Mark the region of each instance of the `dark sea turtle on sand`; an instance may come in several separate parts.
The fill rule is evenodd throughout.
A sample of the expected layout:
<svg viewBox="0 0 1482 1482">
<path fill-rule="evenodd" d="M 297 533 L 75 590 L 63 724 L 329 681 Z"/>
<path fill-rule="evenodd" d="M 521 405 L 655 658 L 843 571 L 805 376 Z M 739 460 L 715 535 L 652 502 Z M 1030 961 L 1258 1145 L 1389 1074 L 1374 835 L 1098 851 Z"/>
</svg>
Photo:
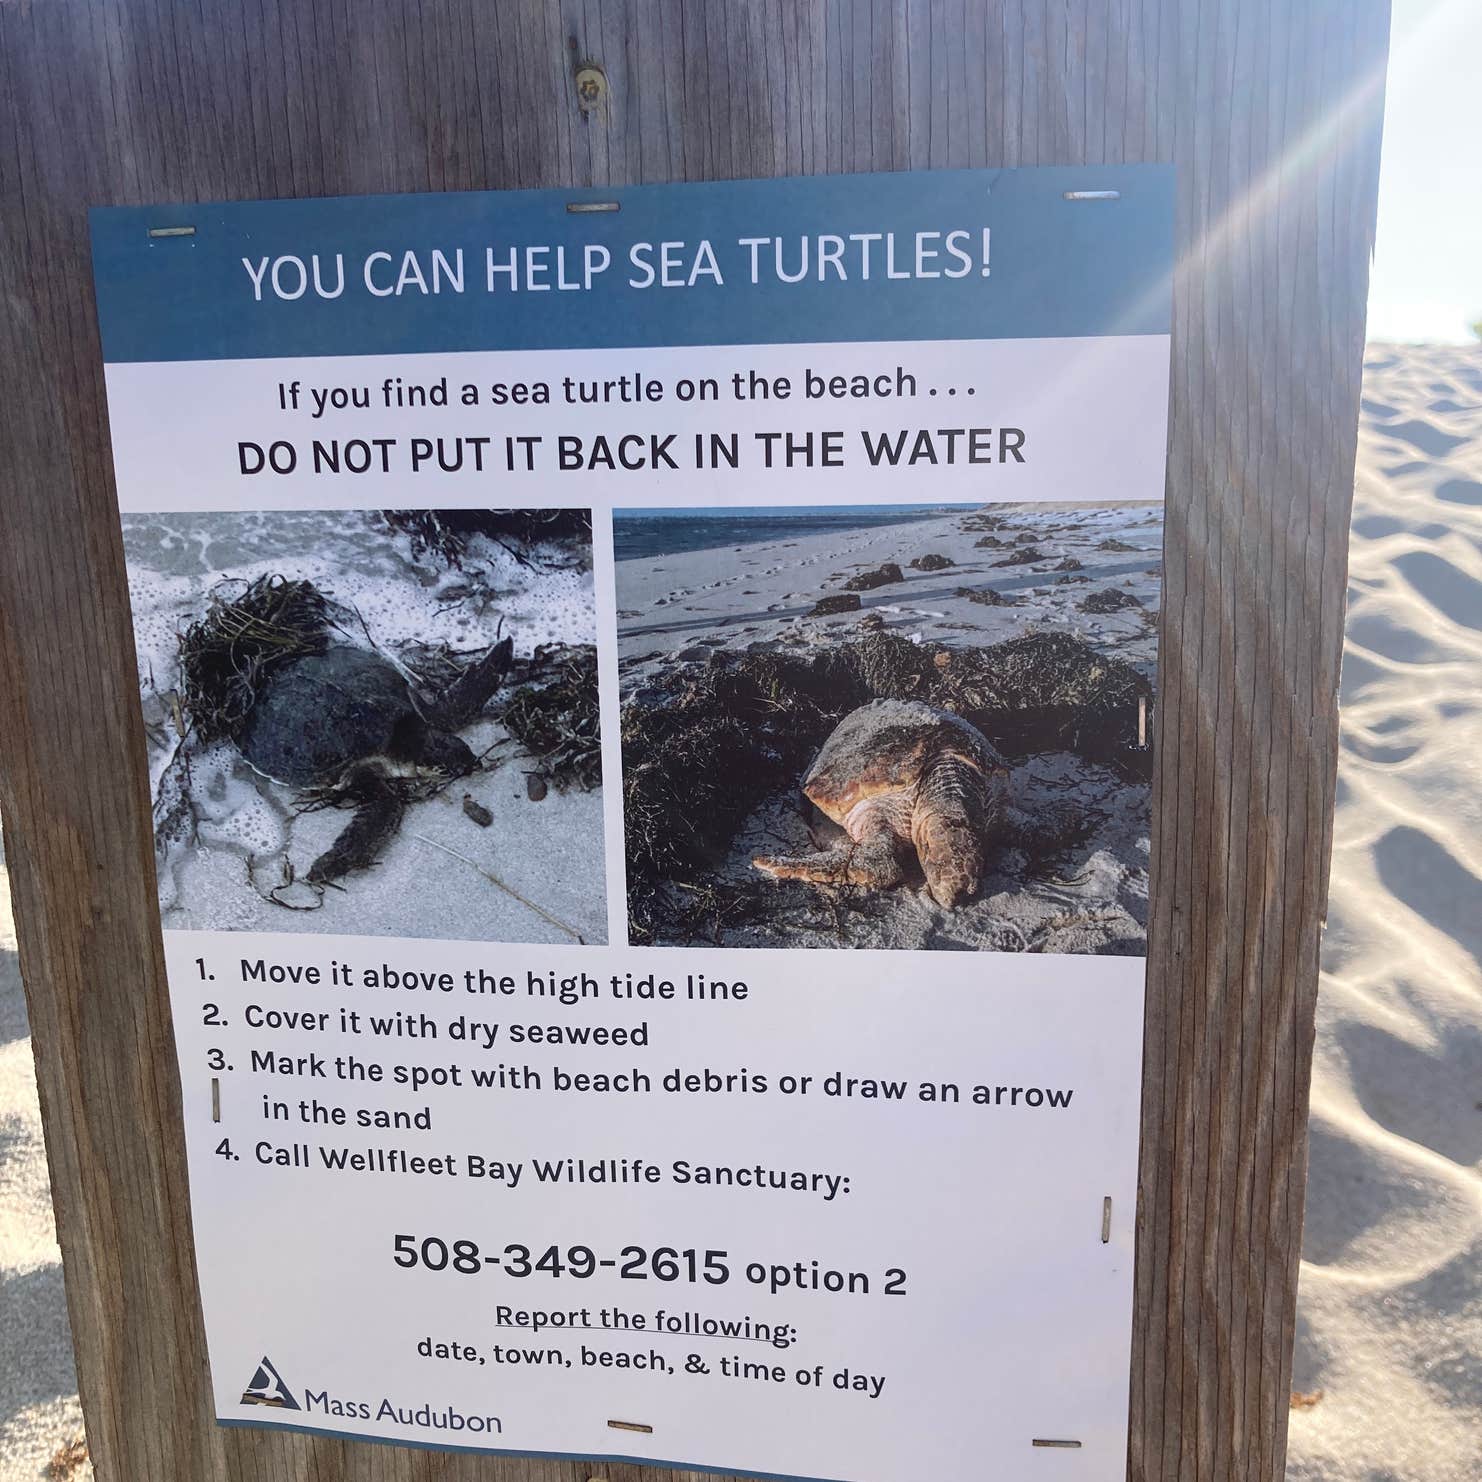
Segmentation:
<svg viewBox="0 0 1482 1482">
<path fill-rule="evenodd" d="M 341 644 L 304 654 L 272 668 L 263 678 L 233 738 L 242 755 L 260 774 L 338 805 L 353 805 L 355 813 L 330 847 L 313 862 L 306 877 L 311 884 L 328 884 L 352 871 L 371 866 L 399 827 L 409 797 L 427 794 L 476 769 L 477 757 L 455 732 L 475 719 L 510 667 L 513 643 L 508 637 L 468 666 L 436 695 L 418 694 L 395 666 L 375 653 Z"/>
<path fill-rule="evenodd" d="M 777 877 L 884 889 L 903 882 L 912 863 L 918 860 L 933 898 L 949 909 L 975 894 L 983 874 L 987 847 L 1004 813 L 1006 762 L 976 727 L 962 718 L 918 701 L 875 700 L 848 713 L 826 740 L 802 780 L 803 794 L 847 833 L 847 840 L 832 848 L 802 856 L 759 856 L 753 865 Z"/>
<path fill-rule="evenodd" d="M 299 791 L 301 809 L 354 808 L 351 819 L 327 850 L 312 862 L 305 878 L 313 885 L 330 884 L 352 871 L 371 867 L 396 831 L 409 803 L 430 797 L 478 766 L 478 759 L 456 732 L 475 721 L 512 666 L 513 639 L 461 654 L 439 644 L 399 664 L 381 652 L 346 641 L 358 616 L 312 583 L 272 574 L 250 580 L 226 579 L 212 588 L 206 610 L 179 638 L 180 696 L 193 746 L 229 741 L 259 774 Z M 188 752 L 167 807 L 157 806 L 157 837 L 179 836 L 182 814 L 190 825 Z"/>
</svg>

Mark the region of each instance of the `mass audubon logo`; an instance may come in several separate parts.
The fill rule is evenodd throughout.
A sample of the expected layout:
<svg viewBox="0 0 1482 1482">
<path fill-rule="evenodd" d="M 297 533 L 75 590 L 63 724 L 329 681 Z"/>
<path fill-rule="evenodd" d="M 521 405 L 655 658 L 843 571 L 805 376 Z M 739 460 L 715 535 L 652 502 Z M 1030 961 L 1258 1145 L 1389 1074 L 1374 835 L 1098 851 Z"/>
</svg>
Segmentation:
<svg viewBox="0 0 1482 1482">
<path fill-rule="evenodd" d="M 465 1414 L 450 1405 L 430 1402 L 406 1403 L 383 1397 L 377 1401 L 346 1398 L 304 1386 L 302 1406 L 285 1384 L 272 1362 L 264 1356 L 243 1396 L 241 1403 L 351 1420 L 369 1421 L 412 1429 L 476 1435 L 502 1433 L 502 1419 L 486 1414 Z"/>
<path fill-rule="evenodd" d="M 258 1405 L 297 1411 L 301 1408 L 291 1391 L 286 1386 L 272 1362 L 265 1355 L 248 1386 L 242 1394 L 241 1403 L 245 1405 Z"/>
</svg>

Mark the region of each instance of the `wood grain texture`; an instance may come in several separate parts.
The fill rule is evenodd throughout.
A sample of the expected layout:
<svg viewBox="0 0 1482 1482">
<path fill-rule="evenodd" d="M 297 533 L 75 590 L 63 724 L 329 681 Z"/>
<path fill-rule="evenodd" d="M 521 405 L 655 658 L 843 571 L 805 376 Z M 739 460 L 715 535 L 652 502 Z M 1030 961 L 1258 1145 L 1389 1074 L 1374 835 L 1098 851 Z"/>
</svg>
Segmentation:
<svg viewBox="0 0 1482 1482">
<path fill-rule="evenodd" d="M 583 1482 L 654 1482 L 677 1475 L 631 1467 L 472 1458 L 214 1427 L 195 1284 L 177 1082 L 154 901 L 148 799 L 83 211 L 90 204 L 495 187 L 542 187 L 920 167 L 1176 160 L 1180 173 L 1166 566 L 1129 1472 L 1135 1482 L 1276 1482 L 1283 1474 L 1316 971 L 1329 845 L 1348 519 L 1388 21 L 1387 0 L 661 0 L 8 0 L 0 20 L 0 791 L 89 1440 L 101 1482 Z M 575 104 L 573 65 L 597 60 L 612 83 L 606 110 L 585 118 Z M 992 1475 L 1017 1475 L 1017 1458 L 983 1458 Z"/>
</svg>

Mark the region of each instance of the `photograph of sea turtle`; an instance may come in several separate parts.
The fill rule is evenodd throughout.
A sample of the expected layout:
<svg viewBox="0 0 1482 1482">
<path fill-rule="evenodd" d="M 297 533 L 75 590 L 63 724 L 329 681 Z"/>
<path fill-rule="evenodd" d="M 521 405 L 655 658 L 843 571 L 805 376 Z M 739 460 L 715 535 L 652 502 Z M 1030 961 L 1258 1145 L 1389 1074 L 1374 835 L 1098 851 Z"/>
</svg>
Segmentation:
<svg viewBox="0 0 1482 1482">
<path fill-rule="evenodd" d="M 466 668 L 455 683 L 440 692 L 418 694 L 405 675 L 377 653 L 341 644 L 294 658 L 268 672 L 234 739 L 244 758 L 264 777 L 298 789 L 340 793 L 354 805 L 353 815 L 327 851 L 314 860 L 304 878 L 311 884 L 331 884 L 354 870 L 372 867 L 400 824 L 409 797 L 397 784 L 408 777 L 443 785 L 478 769 L 478 759 L 456 731 L 476 718 L 509 670 L 513 640 L 507 636 Z"/>
<path fill-rule="evenodd" d="M 753 865 L 776 878 L 887 889 L 904 881 L 913 862 L 918 865 L 929 894 L 946 910 L 975 895 L 983 874 L 986 855 L 1002 817 L 1007 764 L 977 728 L 959 716 L 911 700 L 874 700 L 848 713 L 828 737 L 800 782 L 803 796 L 843 830 L 843 837 L 833 845 L 800 855 L 755 857 Z"/>
<path fill-rule="evenodd" d="M 127 515 L 124 530 L 152 784 L 162 920 L 166 927 L 319 931 L 533 942 L 604 942 L 600 755 L 590 517 L 585 509 Z"/>
<path fill-rule="evenodd" d="M 629 940 L 636 944 L 989 950 L 1142 955 L 1145 951 L 1150 833 L 1150 788 L 1162 535 L 1160 503 L 1046 503 L 615 510 L 614 520 Z"/>
</svg>

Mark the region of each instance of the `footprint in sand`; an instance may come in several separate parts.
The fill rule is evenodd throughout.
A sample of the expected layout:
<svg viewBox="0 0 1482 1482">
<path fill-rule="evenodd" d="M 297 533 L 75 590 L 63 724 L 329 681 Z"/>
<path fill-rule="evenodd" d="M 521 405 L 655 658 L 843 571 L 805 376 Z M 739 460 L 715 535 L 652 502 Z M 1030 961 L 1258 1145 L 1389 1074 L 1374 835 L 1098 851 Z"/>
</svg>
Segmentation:
<svg viewBox="0 0 1482 1482">
<path fill-rule="evenodd" d="M 1342 732 L 1340 744 L 1344 752 L 1357 757 L 1369 765 L 1383 767 L 1400 765 L 1412 759 L 1421 749 L 1420 744 L 1398 745 L 1387 743 L 1364 736 L 1355 725 Z"/>
<path fill-rule="evenodd" d="M 1349 1063 L 1359 1101 L 1375 1122 L 1396 1134 L 1469 1168 L 1482 1164 L 1482 1114 L 1477 1114 L 1478 1087 L 1482 1085 L 1482 1027 L 1473 1021 L 1447 1015 L 1438 1027 L 1439 1034 L 1429 1045 L 1416 1044 L 1387 1028 L 1352 1019 L 1338 1026 L 1334 1038 Z M 1422 985 L 1407 985 L 1406 992 L 1427 996 Z"/>
<path fill-rule="evenodd" d="M 1403 625 L 1382 612 L 1358 610 L 1351 613 L 1347 626 L 1348 648 L 1345 653 L 1344 669 L 1352 662 L 1352 649 L 1356 647 L 1396 663 L 1409 665 L 1445 662 L 1451 656 L 1421 632 Z"/>
<path fill-rule="evenodd" d="M 1380 539 L 1403 531 L 1407 528 L 1404 522 L 1387 515 L 1374 515 L 1355 518 L 1352 522 L 1352 529 L 1355 534 L 1368 539 Z"/>
<path fill-rule="evenodd" d="M 1469 441 L 1468 437 L 1448 434 L 1421 419 L 1404 422 L 1383 428 L 1386 437 L 1406 442 L 1432 458 L 1445 458 L 1456 448 Z"/>
<path fill-rule="evenodd" d="M 1475 1243 L 1479 1230 L 1477 1178 L 1389 1137 L 1367 1118 L 1335 1109 L 1331 1120 L 1315 1107 L 1310 1132 L 1310 1165 L 1303 1249 L 1309 1263 L 1396 1283 L 1420 1280 Z M 1354 1186 L 1363 1186 L 1363 1199 L 1349 1197 Z"/>
<path fill-rule="evenodd" d="M 1372 849 L 1377 876 L 1400 904 L 1408 907 L 1438 931 L 1444 933 L 1482 964 L 1482 881 L 1446 847 L 1421 829 L 1406 824 L 1389 829 Z"/>
<path fill-rule="evenodd" d="M 1482 483 L 1472 479 L 1458 478 L 1444 481 L 1436 487 L 1435 494 L 1438 499 L 1447 502 L 1466 505 L 1482 505 Z"/>
<path fill-rule="evenodd" d="M 1444 558 L 1427 551 L 1410 551 L 1396 557 L 1393 564 L 1421 597 L 1455 624 L 1475 630 L 1482 627 L 1482 584 Z"/>
<path fill-rule="evenodd" d="M 1429 472 L 1433 470 L 1433 463 L 1423 460 L 1412 460 L 1403 463 L 1386 466 L 1380 470 L 1385 478 L 1391 480 L 1400 480 L 1416 474 Z M 1399 451 L 1391 448 L 1388 452 L 1392 454 Z"/>
</svg>

